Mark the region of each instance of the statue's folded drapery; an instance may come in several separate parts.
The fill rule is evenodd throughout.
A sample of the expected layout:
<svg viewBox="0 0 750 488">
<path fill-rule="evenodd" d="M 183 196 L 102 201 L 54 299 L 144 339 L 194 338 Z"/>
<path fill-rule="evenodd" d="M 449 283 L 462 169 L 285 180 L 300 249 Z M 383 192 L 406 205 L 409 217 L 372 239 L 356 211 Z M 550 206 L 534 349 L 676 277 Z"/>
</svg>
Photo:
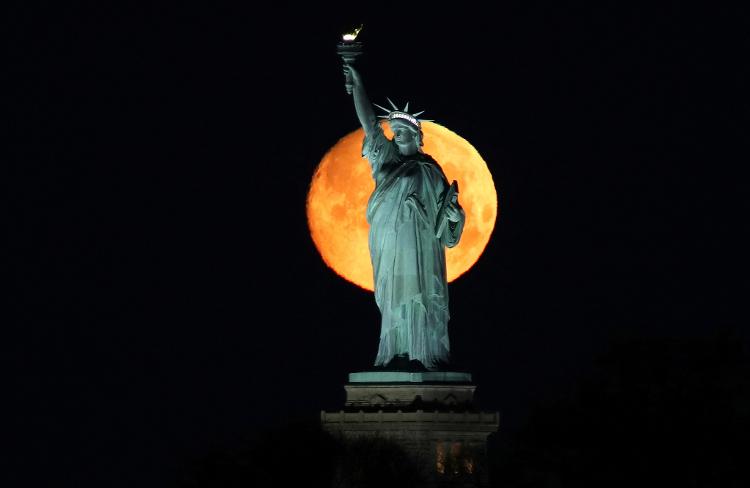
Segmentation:
<svg viewBox="0 0 750 488">
<path fill-rule="evenodd" d="M 376 187 L 369 200 L 367 210 L 367 220 L 370 226 L 369 245 L 374 274 L 375 298 L 382 317 L 380 341 L 375 366 L 386 365 L 394 356 L 408 354 L 410 360 L 418 360 L 429 369 L 449 360 L 449 341 L 447 324 L 449 319 L 448 292 L 445 264 L 445 247 L 453 247 L 459 242 L 464 223 L 464 211 L 459 222 L 449 224 L 439 239 L 435 237 L 436 216 L 449 185 L 441 168 L 430 156 L 420 152 L 410 156 L 401 155 L 396 144 L 385 136 L 380 125 L 376 124 L 370 136 L 365 138 L 362 153 L 370 162 Z"/>
</svg>

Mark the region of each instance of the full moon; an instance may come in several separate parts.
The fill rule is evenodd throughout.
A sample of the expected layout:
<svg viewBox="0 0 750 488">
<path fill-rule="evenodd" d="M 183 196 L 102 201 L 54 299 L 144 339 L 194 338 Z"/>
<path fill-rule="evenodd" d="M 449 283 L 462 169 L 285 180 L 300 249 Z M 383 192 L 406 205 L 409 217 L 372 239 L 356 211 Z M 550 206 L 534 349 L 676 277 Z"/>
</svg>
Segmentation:
<svg viewBox="0 0 750 488">
<path fill-rule="evenodd" d="M 312 238 L 325 263 L 335 272 L 347 280 L 367 290 L 373 291 L 373 274 L 368 245 L 369 226 L 365 214 L 368 199 L 375 186 L 371 176 L 368 161 L 360 156 L 364 132 L 361 128 L 343 137 L 324 155 L 313 176 L 307 198 L 307 218 Z M 459 202 L 466 214 L 466 222 L 460 242 L 455 248 L 446 249 L 447 281 L 453 281 L 471 268 L 481 255 L 487 245 L 497 217 L 497 195 L 492 177 L 486 164 L 474 147 L 459 135 L 436 123 L 423 122 L 424 143 L 423 151 L 433 157 L 442 168 L 449 182 L 454 180 L 458 182 Z M 384 131 L 390 139 L 393 135 L 386 122 L 382 122 Z"/>
</svg>

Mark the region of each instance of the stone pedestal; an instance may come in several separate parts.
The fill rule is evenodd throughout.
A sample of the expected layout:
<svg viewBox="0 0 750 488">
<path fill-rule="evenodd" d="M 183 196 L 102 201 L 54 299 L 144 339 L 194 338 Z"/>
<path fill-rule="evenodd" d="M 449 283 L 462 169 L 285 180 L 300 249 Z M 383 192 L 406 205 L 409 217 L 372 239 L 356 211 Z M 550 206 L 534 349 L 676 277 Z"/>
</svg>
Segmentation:
<svg viewBox="0 0 750 488">
<path fill-rule="evenodd" d="M 349 383 L 345 385 L 346 395 L 345 409 L 335 412 L 321 412 L 321 422 L 324 429 L 345 441 L 364 437 L 377 437 L 394 441 L 407 453 L 427 481 L 426 486 L 488 486 L 486 463 L 487 435 L 497 431 L 499 424 L 499 412 L 483 412 L 477 409 L 473 399 L 476 385 L 471 384 L 471 374 L 455 372 L 422 372 L 370 371 L 349 374 Z"/>
</svg>

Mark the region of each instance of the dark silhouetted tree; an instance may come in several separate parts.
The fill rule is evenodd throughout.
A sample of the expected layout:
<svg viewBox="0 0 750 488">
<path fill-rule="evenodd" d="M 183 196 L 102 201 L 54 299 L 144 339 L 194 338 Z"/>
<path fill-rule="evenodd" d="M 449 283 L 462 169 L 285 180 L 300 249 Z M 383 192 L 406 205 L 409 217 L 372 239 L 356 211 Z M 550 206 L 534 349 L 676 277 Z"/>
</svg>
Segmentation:
<svg viewBox="0 0 750 488">
<path fill-rule="evenodd" d="M 491 446 L 493 464 L 492 475 L 493 485 L 506 487 L 623 487 L 627 486 L 750 487 L 750 478 L 743 447 L 750 438 L 750 371 L 747 353 L 742 341 L 731 332 L 700 339 L 648 339 L 616 344 L 599 362 L 595 373 L 580 384 L 574 394 L 555 403 L 536 408 L 525 427 L 511 436 L 496 435 Z"/>
<path fill-rule="evenodd" d="M 247 439 L 225 444 L 189 461 L 174 488 L 216 488 L 279 487 L 298 486 L 308 488 L 366 488 L 371 487 L 412 488 L 421 486 L 423 480 L 417 467 L 398 444 L 385 438 L 365 438 L 343 441 L 328 434 L 314 421 L 272 426 Z"/>
<path fill-rule="evenodd" d="M 337 463 L 337 473 L 334 484 L 334 488 L 380 488 L 384 487 L 395 488 L 412 488 L 422 486 L 424 479 L 415 463 L 398 444 L 389 439 L 376 437 L 364 437 L 359 439 L 351 440 L 344 442 L 342 451 Z"/>
<path fill-rule="evenodd" d="M 210 452 L 189 461 L 174 488 L 220 488 L 277 487 L 300 486 L 316 488 L 321 487 L 330 488 L 335 472 L 335 464 L 338 457 L 340 446 L 333 438 L 313 422 L 297 422 L 289 424 L 273 426 L 249 438 L 215 448 Z"/>
</svg>

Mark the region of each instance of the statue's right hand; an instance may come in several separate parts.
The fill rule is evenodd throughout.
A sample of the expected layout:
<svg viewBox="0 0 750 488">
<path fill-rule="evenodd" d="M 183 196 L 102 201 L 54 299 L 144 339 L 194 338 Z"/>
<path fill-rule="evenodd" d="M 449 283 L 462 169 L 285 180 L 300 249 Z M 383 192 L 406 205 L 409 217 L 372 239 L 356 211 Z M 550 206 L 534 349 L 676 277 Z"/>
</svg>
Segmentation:
<svg viewBox="0 0 750 488">
<path fill-rule="evenodd" d="M 361 78 L 357 70 L 352 66 L 348 64 L 344 64 L 343 69 L 344 73 L 347 78 L 347 81 L 349 81 L 356 86 L 360 84 Z"/>
</svg>

